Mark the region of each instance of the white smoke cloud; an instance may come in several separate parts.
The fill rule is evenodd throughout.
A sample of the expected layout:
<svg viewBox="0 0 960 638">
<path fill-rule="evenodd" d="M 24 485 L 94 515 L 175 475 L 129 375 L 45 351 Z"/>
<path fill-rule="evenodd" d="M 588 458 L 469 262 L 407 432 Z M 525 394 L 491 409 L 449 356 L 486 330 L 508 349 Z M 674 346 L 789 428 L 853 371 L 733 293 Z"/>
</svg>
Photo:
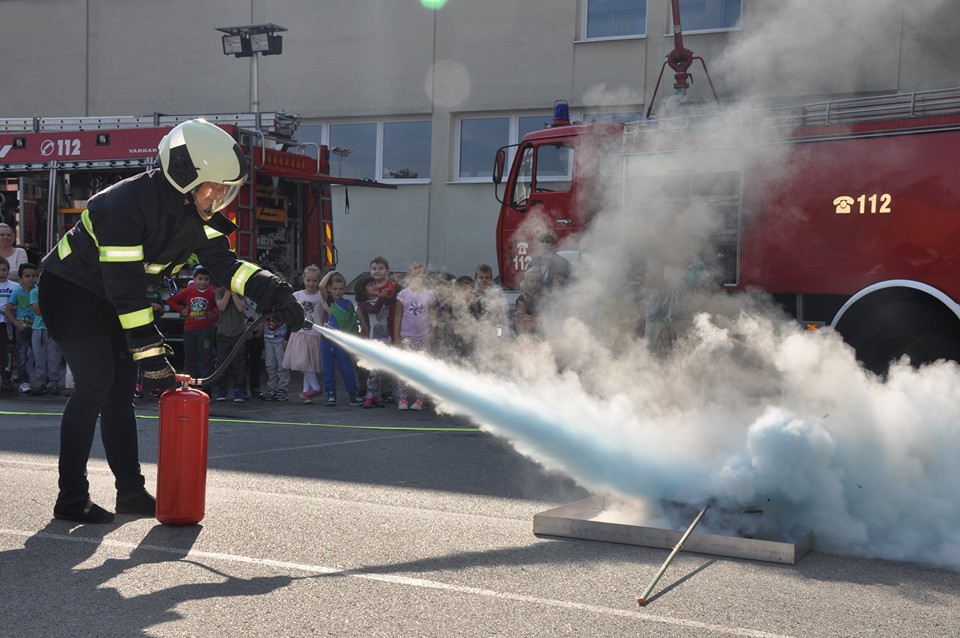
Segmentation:
<svg viewBox="0 0 960 638">
<path fill-rule="evenodd" d="M 960 366 L 942 362 L 915 370 L 905 363 L 894 365 L 885 381 L 864 370 L 837 334 L 804 331 L 762 295 L 727 295 L 716 280 L 681 298 L 690 312 L 690 328 L 667 356 L 651 355 L 640 335 L 661 271 L 702 257 L 707 270 L 716 274 L 722 265 L 715 257 L 728 249 L 715 240 L 725 227 L 722 197 L 675 198 L 677 185 L 723 195 L 727 177 L 747 166 L 782 167 L 786 178 L 797 146 L 758 144 L 778 126 L 738 105 L 714 116 L 689 154 L 651 148 L 652 153 L 602 167 L 601 173 L 624 178 L 597 191 L 596 198 L 623 192 L 623 206 L 608 202 L 578 243 L 583 252 L 574 281 L 543 306 L 541 340 L 483 340 L 466 367 L 331 333 L 362 358 L 403 377 L 440 399 L 441 408 L 465 415 L 548 468 L 562 470 L 591 491 L 645 501 L 649 512 L 661 500 L 698 504 L 712 502 L 730 511 L 761 507 L 786 538 L 813 531 L 816 549 L 835 552 L 928 562 L 960 568 L 960 397 Z M 813 95 L 878 89 L 879 67 L 896 63 L 906 4 L 899 0 L 796 0 L 749 4 L 742 37 L 710 69 L 724 68 L 724 93 L 743 96 L 776 95 L 775 83 L 789 83 L 789 93 Z M 946 3 L 923 0 L 909 11 L 910 24 L 921 24 L 918 14 L 937 16 Z M 628 99 L 601 86 L 589 97 L 598 103 Z M 738 530 L 770 522 L 732 521 Z M 779 218 L 807 213 L 780 206 Z M 531 213 L 531 225 L 545 222 Z M 659 130 L 674 125 L 661 119 Z"/>
<path fill-rule="evenodd" d="M 960 8 L 949 0 L 780 0 L 772 2 L 744 2 L 743 21 L 744 37 L 732 39 L 733 44 L 709 65 L 724 96 L 781 98 L 799 95 L 848 95 L 866 91 L 921 90 L 944 86 L 944 69 L 957 59 L 953 44 L 960 33 Z"/>
<path fill-rule="evenodd" d="M 880 77 L 896 78 L 896 74 L 888 71 L 896 69 L 899 52 L 898 42 L 902 18 L 903 0 L 849 0 L 839 3 L 828 0 L 788 0 L 779 2 L 753 2 L 744 11 L 744 31 L 750 36 L 735 40 L 733 45 L 710 66 L 716 70 L 717 80 L 727 95 L 750 96 L 764 95 L 780 96 L 802 94 L 846 94 L 867 90 L 890 90 L 897 87 L 877 85 Z"/>
<path fill-rule="evenodd" d="M 886 383 L 859 367 L 851 350 L 834 336 L 803 332 L 789 322 L 743 314 L 728 322 L 702 313 L 689 337 L 668 361 L 651 358 L 641 346 L 614 353 L 595 342 L 582 359 L 567 358 L 565 370 L 557 372 L 557 352 L 547 343 L 523 345 L 515 360 L 501 358 L 501 367 L 515 371 L 514 378 L 477 372 L 424 356 L 337 334 L 333 336 L 364 360 L 402 376 L 437 397 L 442 409 L 465 415 L 489 432 L 505 437 L 517 450 L 551 469 L 564 471 L 591 491 L 654 503 L 661 500 L 694 503 L 714 502 L 722 509 L 762 508 L 780 527 L 771 532 L 789 538 L 813 531 L 817 550 L 918 561 L 960 567 L 960 468 L 954 461 L 960 453 L 960 427 L 955 389 L 960 383 L 960 367 L 942 362 L 917 371 L 904 364 L 894 366 Z M 582 345 L 590 343 L 588 327 L 571 320 L 563 329 L 564 337 Z M 741 532 L 755 523 L 735 520 Z"/>
</svg>

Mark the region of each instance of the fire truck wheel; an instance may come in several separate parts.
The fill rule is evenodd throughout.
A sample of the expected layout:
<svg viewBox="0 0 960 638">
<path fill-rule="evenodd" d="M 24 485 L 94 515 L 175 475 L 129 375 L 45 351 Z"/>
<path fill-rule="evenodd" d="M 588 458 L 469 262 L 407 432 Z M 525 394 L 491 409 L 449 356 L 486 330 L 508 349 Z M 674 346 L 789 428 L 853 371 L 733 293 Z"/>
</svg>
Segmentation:
<svg viewBox="0 0 960 638">
<path fill-rule="evenodd" d="M 857 323 L 845 336 L 856 352 L 858 358 L 868 370 L 880 375 L 886 375 L 891 362 L 898 360 L 905 355 L 909 357 L 911 364 L 915 367 L 941 359 L 960 361 L 960 321 L 945 308 L 917 302 L 902 302 L 885 304 L 865 314 Z"/>
</svg>

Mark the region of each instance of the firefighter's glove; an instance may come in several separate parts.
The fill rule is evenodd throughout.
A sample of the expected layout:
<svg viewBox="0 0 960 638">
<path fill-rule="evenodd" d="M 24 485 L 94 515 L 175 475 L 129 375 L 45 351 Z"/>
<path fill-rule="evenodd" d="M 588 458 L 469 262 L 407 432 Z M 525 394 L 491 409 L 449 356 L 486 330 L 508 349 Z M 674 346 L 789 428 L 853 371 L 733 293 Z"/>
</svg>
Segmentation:
<svg viewBox="0 0 960 638">
<path fill-rule="evenodd" d="M 143 384 L 146 390 L 165 390 L 175 386 L 175 370 L 168 360 L 173 354 L 172 349 L 161 342 L 130 350 L 134 360 L 138 363 L 143 374 Z"/>
<path fill-rule="evenodd" d="M 283 282 L 277 289 L 271 297 L 271 303 L 265 315 L 280 321 L 286 324 L 290 333 L 303 329 L 305 317 L 303 308 L 293 295 L 291 286 Z"/>
</svg>

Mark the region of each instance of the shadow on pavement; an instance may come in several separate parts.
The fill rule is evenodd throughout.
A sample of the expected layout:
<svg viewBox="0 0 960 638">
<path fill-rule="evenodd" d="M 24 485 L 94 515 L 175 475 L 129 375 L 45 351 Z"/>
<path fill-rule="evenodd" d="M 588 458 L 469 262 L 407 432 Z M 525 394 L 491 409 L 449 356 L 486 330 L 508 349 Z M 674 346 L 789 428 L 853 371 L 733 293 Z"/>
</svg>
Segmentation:
<svg viewBox="0 0 960 638">
<path fill-rule="evenodd" d="M 23 548 L 0 552 L 0 570 L 3 574 L 4 592 L 0 606 L 4 636 L 49 636 L 66 635 L 116 637 L 147 636 L 149 628 L 183 617 L 176 609 L 181 603 L 202 599 L 265 595 L 290 584 L 293 579 L 287 576 L 239 578 L 185 557 L 201 532 L 202 526 L 175 528 L 155 525 L 127 558 L 107 558 L 101 562 L 95 555 L 104 543 L 104 536 L 122 525 L 75 526 L 63 521 L 54 520 L 24 542 Z M 173 569 L 165 581 L 154 569 L 144 573 L 140 567 L 165 563 Z M 202 568 L 208 573 L 191 574 L 183 569 L 185 565 Z M 114 544 L 108 551 L 124 554 L 128 549 Z M 212 572 L 217 582 L 210 582 Z M 130 594 L 122 590 L 143 592 Z"/>
</svg>

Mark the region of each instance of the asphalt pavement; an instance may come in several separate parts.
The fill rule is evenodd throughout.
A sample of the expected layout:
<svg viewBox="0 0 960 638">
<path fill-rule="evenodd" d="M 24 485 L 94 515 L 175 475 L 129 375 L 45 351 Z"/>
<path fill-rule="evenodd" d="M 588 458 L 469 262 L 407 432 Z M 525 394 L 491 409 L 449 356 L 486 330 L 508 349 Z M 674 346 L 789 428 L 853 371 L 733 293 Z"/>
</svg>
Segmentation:
<svg viewBox="0 0 960 638">
<path fill-rule="evenodd" d="M 921 565 L 812 553 L 790 566 L 680 552 L 643 609 L 635 601 L 667 556 L 668 550 L 532 535 L 533 514 L 588 496 L 566 476 L 548 472 L 461 418 L 433 413 L 349 407 L 342 393 L 338 407 L 256 401 L 211 403 L 206 516 L 199 526 L 173 527 L 121 514 L 109 525 L 77 525 L 51 518 L 56 489 L 59 418 L 66 398 L 0 393 L 0 494 L 5 505 L 0 516 L 0 636 L 461 636 L 956 636 L 960 605 L 960 572 Z M 156 399 L 137 400 L 142 459 L 148 487 L 155 487 L 158 419 Z M 112 478 L 97 440 L 89 467 L 92 496 L 104 506 L 113 506 Z"/>
</svg>

